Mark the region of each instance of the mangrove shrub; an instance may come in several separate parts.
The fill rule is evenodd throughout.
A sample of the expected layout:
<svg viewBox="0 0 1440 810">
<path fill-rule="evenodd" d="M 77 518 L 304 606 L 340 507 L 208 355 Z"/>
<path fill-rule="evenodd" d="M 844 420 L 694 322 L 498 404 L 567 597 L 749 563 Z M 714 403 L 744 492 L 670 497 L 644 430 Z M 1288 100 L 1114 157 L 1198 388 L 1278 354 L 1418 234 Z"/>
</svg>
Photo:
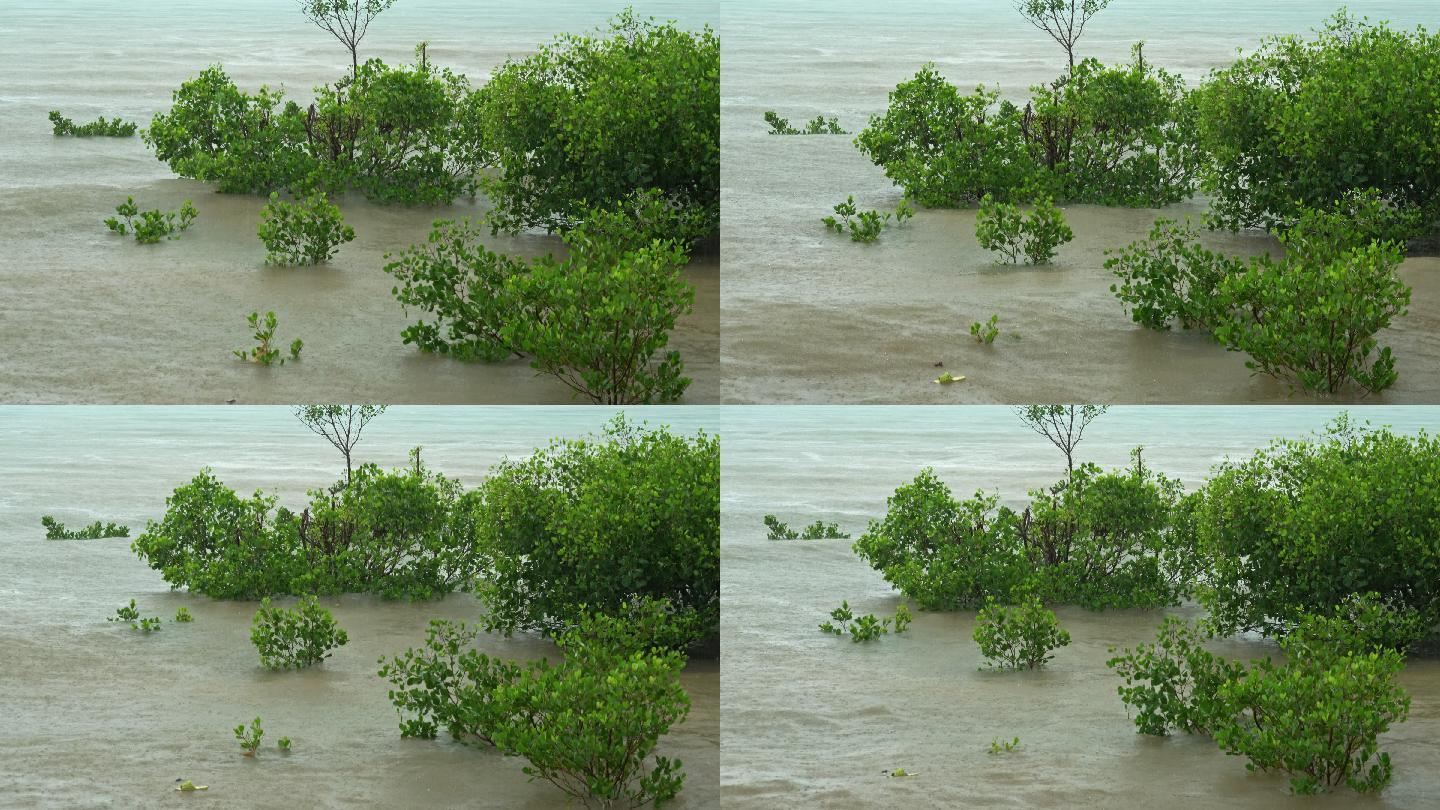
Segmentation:
<svg viewBox="0 0 1440 810">
<path fill-rule="evenodd" d="M 1257 51 L 1210 75 L 1194 95 L 1199 145 L 1206 155 L 1203 188 L 1213 196 L 1212 210 L 1218 224 L 1233 228 L 1252 226 L 1280 229 L 1294 222 L 1303 206 L 1327 207 L 1355 190 L 1375 189 L 1394 207 L 1419 209 L 1431 222 L 1440 210 L 1440 153 L 1432 147 L 1440 138 L 1440 121 L 1433 113 L 1440 105 L 1440 37 L 1421 28 L 1406 33 L 1341 12 L 1310 38 L 1292 35 L 1267 38 Z"/>
<path fill-rule="evenodd" d="M 271 670 L 300 669 L 322 662 L 335 649 L 348 643 L 348 634 L 337 625 L 329 611 L 319 606 L 318 601 L 314 596 L 302 597 L 293 609 L 273 608 L 268 598 L 263 599 L 252 621 L 251 640 L 259 653 L 262 665 Z"/>
<path fill-rule="evenodd" d="M 1440 443 L 1425 433 L 1408 437 L 1383 429 L 1365 429 L 1340 418 L 1324 434 L 1305 440 L 1278 440 L 1247 459 L 1222 463 L 1202 490 L 1193 496 L 1196 535 L 1211 570 L 1199 597 L 1225 632 L 1253 630 L 1270 635 L 1286 635 L 1306 613 L 1327 613 L 1357 594 L 1374 592 L 1401 610 L 1418 613 L 1430 629 L 1440 622 Z"/>
<path fill-rule="evenodd" d="M 262 220 L 258 228 L 258 236 L 267 249 L 266 263 L 287 265 L 318 264 L 329 260 L 341 244 L 352 241 L 355 235 L 354 228 L 344 224 L 340 209 L 331 203 L 322 191 L 295 202 L 281 201 L 277 193 L 271 193 L 269 201 L 261 210 Z"/>
<path fill-rule="evenodd" d="M 627 10 L 612 20 L 608 30 L 586 35 L 562 35 L 530 56 L 505 62 L 478 92 L 478 123 L 485 150 L 497 173 L 481 181 L 496 209 L 490 221 L 497 229 L 514 230 L 537 226 L 556 232 L 575 227 L 592 207 L 611 204 L 641 190 L 658 189 L 672 203 L 701 215 L 696 231 L 672 236 L 692 238 L 713 231 L 719 223 L 719 39 L 708 27 L 699 32 L 684 31 L 672 23 L 659 24 Z"/>
<path fill-rule="evenodd" d="M 584 439 L 560 440 L 524 459 L 501 461 L 478 490 L 475 532 L 481 557 L 479 593 L 487 605 L 486 626 L 503 631 L 536 630 L 556 637 L 587 611 L 625 614 L 639 598 L 666 600 L 677 621 L 688 626 L 681 647 L 713 637 L 719 626 L 719 440 L 701 433 L 691 437 L 630 425 L 617 416 L 600 435 Z"/>
</svg>

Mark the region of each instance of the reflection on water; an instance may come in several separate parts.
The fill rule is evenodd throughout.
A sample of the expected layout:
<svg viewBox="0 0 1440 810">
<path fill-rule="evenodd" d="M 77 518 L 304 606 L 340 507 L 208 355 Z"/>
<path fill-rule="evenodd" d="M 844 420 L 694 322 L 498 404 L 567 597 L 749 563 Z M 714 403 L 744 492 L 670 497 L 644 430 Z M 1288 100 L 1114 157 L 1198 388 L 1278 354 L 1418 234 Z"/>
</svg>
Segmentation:
<svg viewBox="0 0 1440 810">
<path fill-rule="evenodd" d="M 430 618 L 474 621 L 482 605 L 468 593 L 419 604 L 385 602 L 366 595 L 321 599 L 351 639 L 321 666 L 292 674 L 263 671 L 248 634 L 255 603 L 220 601 L 173 591 L 129 551 L 129 540 L 46 541 L 38 517 L 49 513 L 74 527 L 98 519 L 127 523 L 135 534 L 164 511 L 164 496 L 206 464 L 241 493 L 261 487 L 292 507 L 304 502 L 306 488 L 331 484 L 344 469 L 338 454 L 281 408 L 160 408 L 0 407 L 0 649 L 0 696 L 7 736 L 0 772 L 6 806 L 155 806 L 169 799 L 177 777 L 211 785 L 204 801 L 223 807 L 556 807 L 565 797 L 546 782 L 528 782 L 520 760 L 450 742 L 402 740 L 375 661 L 421 642 Z M 426 463 L 472 487 L 501 456 L 523 456 L 557 436 L 582 436 L 601 428 L 614 409 L 524 408 L 395 408 L 370 424 L 357 450 L 357 459 L 400 467 L 410 446 L 423 444 Z M 679 807 L 715 807 L 718 788 L 718 665 L 698 660 L 681 676 L 694 704 L 688 721 L 662 743 L 662 753 L 682 758 L 688 775 Z M 687 433 L 716 427 L 712 409 L 659 408 L 630 416 Z M 525 659 L 554 653 L 553 645 L 532 635 L 481 638 L 480 647 L 491 654 Z M 162 631 L 147 637 L 104 619 L 133 597 L 143 615 L 165 618 Z M 263 719 L 265 748 L 256 762 L 241 757 L 230 728 L 259 714 Z M 273 742 L 283 735 L 294 740 L 294 754 L 281 758 Z M 195 614 L 191 625 L 169 622 L 179 605 Z"/>
<path fill-rule="evenodd" d="M 888 93 L 928 60 L 963 90 L 984 82 L 1014 99 L 1063 70 L 1064 51 L 1017 15 L 1010 0 L 941 0 L 927 3 L 877 4 L 848 0 L 736 1 L 724 3 L 722 113 L 722 249 L 725 267 L 723 320 L 724 400 L 748 403 L 976 403 L 1038 401 L 1229 403 L 1285 401 L 1287 389 L 1246 370 L 1244 359 L 1195 334 L 1150 334 L 1133 325 L 1111 293 L 1104 252 L 1145 236 L 1159 211 L 1064 206 L 1076 236 L 1049 269 L 1002 267 L 974 241 L 974 211 L 922 210 L 904 227 L 888 229 L 875 245 L 858 245 L 824 230 L 818 219 L 852 193 L 861 209 L 893 210 L 903 193 L 844 136 L 771 137 L 762 112 L 772 109 L 793 122 L 833 114 L 853 133 L 886 107 Z M 1125 0 L 1094 17 L 1080 42 L 1079 53 L 1111 63 L 1127 60 L 1132 42 L 1144 38 L 1146 59 L 1195 81 L 1268 33 L 1308 32 L 1340 6 L 1339 0 L 1296 0 L 1285 2 Z M 1409 313 L 1384 335 L 1399 360 L 1400 382 L 1380 400 L 1392 404 L 1440 402 L 1440 303 L 1440 259 L 1410 259 L 1400 274 L 1415 290 Z M 1397 0 L 1351 8 L 1407 28 L 1437 22 L 1430 0 Z M 1277 247 L 1267 236 L 1216 238 L 1212 248 L 1258 254 Z M 994 314 L 999 316 L 1002 335 L 993 347 L 976 348 L 966 328 Z M 936 362 L 968 381 L 951 387 L 932 384 Z M 1167 208 L 1170 218 L 1202 212 L 1202 201 Z"/>
<path fill-rule="evenodd" d="M 1226 757 L 1210 740 L 1180 736 L 1157 741 L 1137 734 L 1115 692 L 1118 680 L 1104 665 L 1110 649 L 1151 639 L 1161 612 L 1056 610 L 1073 640 L 1045 670 L 1026 673 L 981 672 L 971 612 L 919 613 L 909 633 L 860 646 L 819 633 L 815 626 L 844 598 L 859 613 L 891 614 L 901 598 L 842 541 L 766 541 L 762 515 L 773 512 L 794 526 L 823 518 L 858 536 L 869 519 L 883 514 L 886 497 L 928 464 L 959 494 L 995 490 L 1011 504 L 1063 475 L 1063 456 L 1003 408 L 771 408 L 727 409 L 723 416 L 722 605 L 724 738 L 721 755 L 726 806 L 765 808 L 802 796 L 818 807 L 903 806 L 1146 808 L 1160 806 L 1219 808 L 1315 807 L 1318 800 L 1289 797 L 1283 778 L 1247 775 L 1241 759 Z M 1077 457 L 1109 467 L 1126 464 L 1129 448 L 1143 443 L 1147 464 L 1194 487 L 1217 460 L 1245 455 L 1275 437 L 1307 435 L 1333 417 L 1338 408 L 1151 408 L 1115 408 L 1090 426 Z M 1382 738 L 1395 763 L 1395 780 L 1375 807 L 1422 807 L 1440 791 L 1440 657 L 1411 660 L 1401 679 L 1414 698 L 1410 718 Z M 1440 429 L 1440 408 L 1366 408 L 1356 417 L 1406 432 Z M 1221 650 L 1236 657 L 1274 655 L 1276 647 L 1260 639 L 1232 639 Z M 991 739 L 1021 737 L 1022 750 L 1001 757 L 987 754 Z M 1351 806 L 1353 794 L 1319 798 L 1324 807 Z M 920 776 L 890 780 L 881 771 L 902 767 Z M 1194 605 L 1174 611 L 1195 616 Z"/>
</svg>

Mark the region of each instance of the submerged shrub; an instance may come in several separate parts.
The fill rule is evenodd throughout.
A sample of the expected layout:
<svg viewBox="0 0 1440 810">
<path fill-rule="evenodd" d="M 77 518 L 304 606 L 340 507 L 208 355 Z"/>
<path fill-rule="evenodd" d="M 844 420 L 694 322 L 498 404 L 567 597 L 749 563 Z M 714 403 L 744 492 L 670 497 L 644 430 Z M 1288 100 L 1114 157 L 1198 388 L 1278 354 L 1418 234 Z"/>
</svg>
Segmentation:
<svg viewBox="0 0 1440 810">
<path fill-rule="evenodd" d="M 893 631 L 896 635 L 905 633 L 912 620 L 908 607 L 901 603 L 892 617 L 879 618 L 872 614 L 856 616 L 850 608 L 847 601 L 843 601 L 841 606 L 831 611 L 829 620 L 818 625 L 821 632 L 842 637 L 849 632 L 853 643 L 875 640 Z"/>
<path fill-rule="evenodd" d="M 1308 612 L 1328 613 L 1355 595 L 1372 592 L 1401 610 L 1419 613 L 1426 628 L 1440 624 L 1440 535 L 1433 529 L 1440 521 L 1440 491 L 1431 483 L 1440 477 L 1440 443 L 1430 435 L 1402 436 L 1385 429 L 1361 429 L 1342 416 L 1323 434 L 1306 440 L 1279 440 L 1247 459 L 1221 463 L 1203 489 L 1193 496 L 1196 536 L 1211 570 L 1199 597 L 1224 632 L 1254 630 L 1270 635 L 1285 635 Z"/>
<path fill-rule="evenodd" d="M 1018 669 L 1035 669 L 1053 659 L 1052 651 L 1070 644 L 1070 634 L 1061 628 L 1054 612 L 1046 609 L 1038 597 L 1032 595 L 1015 605 L 1002 606 L 991 596 L 977 615 L 973 637 L 988 662 L 996 666 Z"/>
<path fill-rule="evenodd" d="M 129 537 L 129 527 L 107 522 L 103 524 L 98 520 L 81 529 L 73 530 L 68 530 L 65 525 L 51 516 L 47 515 L 41 517 L 41 522 L 46 530 L 46 539 L 95 539 Z"/>
<path fill-rule="evenodd" d="M 292 202 L 281 201 L 277 193 L 272 193 L 267 204 L 261 209 L 262 220 L 258 228 L 259 238 L 267 249 L 266 263 L 287 265 L 316 264 L 328 261 L 333 256 L 340 245 L 355 238 L 354 228 L 344 224 L 340 209 L 329 201 L 323 192 L 318 192 L 300 201 Z"/>
<path fill-rule="evenodd" d="M 141 244 L 155 244 L 165 239 L 179 239 L 178 234 L 189 228 L 198 214 L 191 201 L 185 200 L 179 210 L 169 212 L 156 209 L 141 212 L 132 197 L 127 197 L 127 201 L 117 206 L 116 211 L 119 216 L 107 218 L 104 223 L 111 231 L 122 235 L 133 234 L 135 241 Z"/>
<path fill-rule="evenodd" d="M 1244 664 L 1234 663 L 1204 648 L 1203 644 L 1214 637 L 1213 628 L 1206 622 L 1188 622 L 1169 615 L 1163 619 L 1154 643 L 1142 643 L 1105 662 L 1125 681 L 1118 689 L 1122 701 L 1135 712 L 1134 721 L 1139 733 L 1162 736 L 1174 729 L 1188 733 L 1207 734 L 1230 721 L 1234 711 L 1220 692 L 1222 686 L 1242 676 L 1245 670 Z"/>
<path fill-rule="evenodd" d="M 803 130 L 794 128 L 787 119 L 781 117 L 773 111 L 766 111 L 763 118 L 771 127 L 769 134 L 790 135 L 808 135 L 851 134 L 839 125 L 838 118 L 833 116 L 827 119 L 822 115 L 817 115 L 815 119 L 809 121 Z"/>
<path fill-rule="evenodd" d="M 613 18 L 607 30 L 588 35 L 563 35 L 530 56 L 505 62 L 477 93 L 479 138 L 498 173 L 481 181 L 496 209 L 490 221 L 497 229 L 512 230 L 535 226 L 558 232 L 575 227 L 593 207 L 613 204 L 641 190 L 655 188 L 685 210 L 699 213 L 696 230 L 670 236 L 688 239 L 713 231 L 719 223 L 719 39 L 708 27 L 699 32 L 684 31 L 672 23 L 657 24 L 628 10 Z"/>
<path fill-rule="evenodd" d="M 77 125 L 58 111 L 50 111 L 48 115 L 54 136 L 91 137 L 95 136 L 110 137 L 133 137 L 137 130 L 137 124 L 124 122 L 118 117 L 108 120 L 102 117 L 85 124 Z"/>
<path fill-rule="evenodd" d="M 1032 592 L 1042 599 L 1099 609 L 1109 607 L 1152 607 L 1173 604 L 1189 592 L 1198 565 L 1189 534 L 1172 527 L 1181 495 L 1179 483 L 1138 466 L 1134 469 L 1105 474 L 1093 465 L 1080 465 L 1069 480 L 1047 490 L 1031 491 L 1032 504 L 1021 513 L 999 504 L 997 497 L 980 494 L 959 502 L 929 468 L 889 498 L 885 518 L 873 522 L 855 544 L 855 551 L 891 583 L 926 609 L 950 610 L 981 607 L 989 597 L 1010 604 Z"/>
<path fill-rule="evenodd" d="M 570 253 L 564 260 L 549 255 L 529 262 L 494 253 L 481 245 L 479 231 L 469 222 L 438 222 L 425 246 L 412 246 L 384 267 L 399 283 L 391 291 L 404 306 L 415 306 L 435 317 L 412 324 L 402 333 L 407 344 L 464 359 L 499 360 L 512 355 L 530 356 L 532 368 L 557 378 L 578 395 L 599 403 L 622 404 L 675 401 L 689 385 L 678 351 L 657 356 L 666 346 L 677 319 L 693 307 L 693 288 L 679 275 L 688 258 L 670 229 L 688 216 L 653 191 L 637 195 L 616 206 L 592 211 L 586 222 L 563 236 Z"/>
<path fill-rule="evenodd" d="M 1282 36 L 1266 38 L 1256 51 L 1211 74 L 1195 94 L 1199 144 L 1207 156 L 1203 181 L 1218 225 L 1231 228 L 1254 226 L 1281 229 L 1293 223 L 1303 207 L 1327 207 L 1352 192 L 1373 189 L 1393 208 L 1421 210 L 1430 221 L 1440 210 L 1440 156 L 1430 147 L 1440 136 L 1440 123 L 1432 114 L 1440 105 L 1440 86 L 1430 79 L 1440 68 L 1440 38 L 1422 28 L 1407 33 L 1351 16 L 1342 10 L 1312 37 Z M 1405 236 L 1416 236 L 1424 226 L 1411 226 Z"/>
<path fill-rule="evenodd" d="M 1031 212 L 1027 215 L 1022 214 L 1018 206 L 1011 203 L 998 202 L 988 193 L 981 201 L 976 219 L 976 238 L 982 248 L 1002 253 L 1012 263 L 1017 262 L 1022 251 L 1029 264 L 1048 264 L 1055 255 L 1058 246 L 1073 240 L 1074 234 L 1051 199 L 1043 196 L 1037 199 Z"/>
<path fill-rule="evenodd" d="M 348 643 L 348 633 L 338 627 L 329 611 L 319 606 L 318 601 L 313 595 L 300 599 L 293 609 L 274 608 L 266 597 L 253 618 L 250 638 L 259 653 L 262 665 L 271 670 L 300 669 L 322 662 L 335 649 Z"/>
<path fill-rule="evenodd" d="M 581 612 L 626 613 L 637 599 L 667 599 L 676 621 L 693 626 L 679 648 L 711 638 L 719 629 L 719 441 L 702 433 L 691 437 L 631 425 L 617 416 L 598 437 L 557 441 L 525 459 L 501 461 L 480 488 L 473 519 L 481 558 L 479 593 L 487 605 L 486 627 L 498 631 L 538 630 L 554 637 L 576 623 Z"/>
<path fill-rule="evenodd" d="M 477 573 L 472 518 L 475 496 L 461 493 L 458 483 L 417 465 L 388 473 L 369 463 L 356 469 L 348 487 L 343 481 L 331 489 L 312 491 L 310 505 L 298 515 L 276 505 L 275 498 L 258 493 L 245 500 L 205 470 L 167 499 L 167 510 L 160 522 L 152 521 L 131 547 L 172 586 L 218 598 L 254 599 L 271 595 L 364 592 L 391 598 L 430 599 L 468 586 Z"/>
<path fill-rule="evenodd" d="M 684 779 L 680 761 L 654 754 L 660 737 L 689 714 L 690 702 L 678 679 L 685 656 L 649 644 L 652 631 L 638 629 L 627 619 L 585 613 L 555 640 L 565 659 L 555 666 L 543 659 L 520 664 L 491 658 L 470 648 L 475 630 L 443 621 L 432 622 L 424 647 L 382 662 L 380 676 L 391 682 L 390 697 L 401 716 L 402 735 L 432 737 L 441 725 L 459 740 L 489 743 L 506 753 L 527 758 L 526 774 L 546 780 L 589 807 L 661 805 L 678 795 Z"/>
<path fill-rule="evenodd" d="M 478 143 L 475 101 L 464 77 L 431 66 L 422 54 L 415 66 L 390 66 L 373 59 L 332 86 L 316 88 L 316 102 L 306 109 L 263 86 L 255 96 L 240 90 L 220 66 L 212 66 L 174 92 L 172 109 L 156 115 L 142 137 L 178 175 L 216 184 L 221 193 L 267 193 L 283 188 L 304 195 L 321 188 L 335 192 L 355 187 L 377 202 L 446 203 L 475 190 L 475 176 L 483 162 Z"/>
<path fill-rule="evenodd" d="M 849 230 L 852 241 L 869 244 L 877 240 L 891 218 L 891 213 L 882 213 L 876 210 L 858 211 L 852 194 L 845 202 L 834 206 L 834 215 L 823 217 L 821 221 L 827 229 L 841 235 Z"/>
<path fill-rule="evenodd" d="M 932 64 L 924 65 L 914 78 L 895 87 L 886 114 L 875 116 L 857 138 L 856 145 L 913 199 L 930 207 L 954 207 L 976 203 L 989 194 L 998 202 L 1011 202 L 1017 193 L 1038 191 L 1066 200 L 1130 206 L 1159 206 L 1191 197 L 1199 161 L 1194 146 L 1194 116 L 1181 78 L 1145 62 L 1137 49 L 1131 64 L 1110 68 L 1088 59 L 1050 85 L 1032 87 L 1035 99 L 1023 109 L 981 86 L 967 96 L 943 79 Z"/>
<path fill-rule="evenodd" d="M 1125 247 L 1105 263 L 1121 281 L 1111 287 L 1139 325 L 1164 330 L 1176 319 L 1182 326 L 1206 328 L 1228 350 L 1248 353 L 1247 367 L 1312 393 L 1336 393 L 1350 386 L 1377 393 L 1392 385 L 1398 377 L 1390 347 L 1379 347 L 1376 335 L 1407 310 L 1412 290 L 1395 273 L 1403 257 L 1398 243 L 1372 240 L 1374 234 L 1393 233 L 1392 220 L 1379 209 L 1372 195 L 1358 195 L 1330 209 L 1304 209 L 1296 225 L 1280 235 L 1287 255 L 1278 261 L 1263 255 L 1244 261 L 1225 257 L 1199 246 L 1194 229 L 1164 219 L 1157 221 L 1148 239 Z"/>
<path fill-rule="evenodd" d="M 781 521 L 774 515 L 765 515 L 763 520 L 769 531 L 767 539 L 774 540 L 788 540 L 849 539 L 851 535 L 840 531 L 838 524 L 834 523 L 828 523 L 818 520 L 797 532 Z"/>
</svg>

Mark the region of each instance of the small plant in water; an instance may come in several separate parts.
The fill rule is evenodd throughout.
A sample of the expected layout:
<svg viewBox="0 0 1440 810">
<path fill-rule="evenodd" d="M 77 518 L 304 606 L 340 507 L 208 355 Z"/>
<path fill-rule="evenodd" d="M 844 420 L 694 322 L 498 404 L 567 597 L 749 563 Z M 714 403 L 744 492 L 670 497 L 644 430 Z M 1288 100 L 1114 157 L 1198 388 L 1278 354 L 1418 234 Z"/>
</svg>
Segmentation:
<svg viewBox="0 0 1440 810">
<path fill-rule="evenodd" d="M 1001 606 L 992 597 L 988 597 L 985 606 L 979 611 L 973 637 L 989 663 L 1000 667 L 1032 669 L 1041 666 L 1053 658 L 1050 651 L 1070 644 L 1071 638 L 1068 632 L 1060 628 L 1055 614 L 1044 607 L 1037 596 L 1032 595 L 1017 606 Z"/>
<path fill-rule="evenodd" d="M 842 601 L 842 605 L 831 612 L 831 620 L 820 624 L 819 629 L 825 633 L 842 636 L 848 632 L 855 643 L 874 640 L 892 631 L 898 635 L 905 632 L 912 619 L 907 607 L 903 604 L 898 607 L 895 616 L 881 619 L 872 614 L 856 617 L 846 601 Z"/>
<path fill-rule="evenodd" d="M 136 123 L 124 122 L 118 117 L 108 120 L 102 117 L 86 124 L 76 125 L 73 120 L 63 116 L 59 111 L 52 110 L 48 114 L 54 136 L 90 137 L 94 136 L 113 137 L 132 137 L 138 129 Z"/>
<path fill-rule="evenodd" d="M 139 613 L 134 599 L 130 599 L 128 606 L 123 606 L 116 610 L 116 616 L 108 619 L 108 621 L 117 622 L 136 622 L 139 618 Z"/>
<path fill-rule="evenodd" d="M 825 523 L 819 520 L 807 526 L 800 532 L 790 529 L 788 524 L 782 522 L 774 515 L 764 515 L 764 523 L 770 531 L 766 539 L 775 540 L 783 540 L 850 539 L 850 534 L 840 532 L 838 524 L 833 523 Z"/>
<path fill-rule="evenodd" d="M 984 345 L 991 345 L 999 334 L 998 321 L 998 314 L 992 314 L 989 320 L 983 324 L 977 321 L 972 323 L 969 332 L 975 340 Z"/>
<path fill-rule="evenodd" d="M 98 520 L 81 529 L 75 530 L 68 530 L 63 523 L 59 522 L 51 516 L 47 515 L 41 517 L 41 523 L 46 529 L 46 539 L 95 539 L 125 537 L 130 536 L 128 527 L 109 522 L 103 524 Z"/>
<path fill-rule="evenodd" d="M 976 237 L 981 247 L 1002 254 L 1009 263 L 1017 263 L 1022 253 L 1030 264 L 1047 264 L 1055 256 L 1058 246 L 1070 242 L 1075 236 L 1065 221 L 1063 215 L 1048 196 L 1039 198 L 1028 216 L 1023 214 L 1016 204 L 999 202 L 987 193 L 981 200 L 976 220 Z"/>
<path fill-rule="evenodd" d="M 141 630 L 147 633 L 160 630 L 161 628 L 161 621 L 160 617 L 151 617 L 142 619 L 136 624 L 132 625 L 132 628 Z"/>
<path fill-rule="evenodd" d="M 173 620 L 178 623 L 186 623 L 193 622 L 193 617 L 186 607 L 182 606 L 177 608 L 176 613 Z"/>
<path fill-rule="evenodd" d="M 253 338 L 258 344 L 249 350 L 241 349 L 234 350 L 233 354 L 241 360 L 266 366 L 277 364 L 284 365 L 286 359 L 280 356 L 280 350 L 272 344 L 278 325 L 278 319 L 273 311 L 266 311 L 263 321 L 257 311 L 247 315 L 247 321 L 253 333 Z M 298 360 L 304 342 L 298 338 L 291 343 L 289 351 L 291 360 Z"/>
<path fill-rule="evenodd" d="M 110 230 L 121 235 L 132 234 L 138 244 L 154 244 L 166 239 L 178 239 L 179 233 L 188 229 L 199 213 L 190 200 L 185 200 L 178 212 L 167 212 L 156 209 L 140 212 L 132 196 L 115 208 L 119 217 L 109 217 L 103 222 Z"/>
<path fill-rule="evenodd" d="M 317 597 L 309 596 L 301 599 L 293 610 L 272 607 L 268 597 L 262 600 L 261 607 L 254 616 L 250 639 L 259 652 L 262 664 L 270 670 L 300 669 L 323 661 L 332 650 L 348 643 L 348 634 L 337 626 L 329 611 L 319 606 Z"/>
<path fill-rule="evenodd" d="M 277 741 L 277 745 L 281 752 L 289 754 L 292 746 L 290 738 L 282 737 Z"/>
<path fill-rule="evenodd" d="M 869 244 L 875 242 L 883 231 L 892 214 L 873 210 L 861 212 L 856 208 L 852 194 L 846 202 L 838 204 L 833 209 L 835 215 L 822 218 L 822 222 L 828 230 L 832 230 L 838 234 L 842 234 L 849 230 L 852 241 Z"/>
<path fill-rule="evenodd" d="M 1020 745 L 1020 739 L 1018 736 L 1008 741 L 1002 740 L 997 737 L 992 739 L 989 748 L 988 753 L 993 755 L 1015 751 Z"/>
<path fill-rule="evenodd" d="M 233 729 L 234 735 L 242 748 L 243 756 L 254 757 L 259 749 L 264 732 L 261 726 L 261 718 L 257 715 L 248 728 L 242 723 Z"/>
<path fill-rule="evenodd" d="M 356 234 L 351 226 L 345 225 L 339 208 L 329 201 L 324 192 L 318 192 L 302 200 L 293 203 L 280 200 L 278 193 L 271 193 L 268 204 L 262 208 L 262 221 L 258 228 L 258 235 L 268 250 L 266 263 L 286 265 L 318 264 L 329 260 L 341 244 L 352 241 Z"/>
</svg>

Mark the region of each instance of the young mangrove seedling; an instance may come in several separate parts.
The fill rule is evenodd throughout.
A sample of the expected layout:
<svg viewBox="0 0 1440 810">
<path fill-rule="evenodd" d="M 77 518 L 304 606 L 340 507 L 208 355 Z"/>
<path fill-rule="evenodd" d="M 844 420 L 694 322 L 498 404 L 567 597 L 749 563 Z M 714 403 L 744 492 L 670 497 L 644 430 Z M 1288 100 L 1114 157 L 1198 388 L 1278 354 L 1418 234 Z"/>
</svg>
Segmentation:
<svg viewBox="0 0 1440 810">
<path fill-rule="evenodd" d="M 831 612 L 831 620 L 820 624 L 819 629 L 825 633 L 842 636 L 848 632 L 855 643 L 874 640 L 893 631 L 897 634 L 904 633 L 912 619 L 907 607 L 902 603 L 897 609 L 895 616 L 881 619 L 872 614 L 856 617 L 846 601 L 842 601 L 842 605 Z"/>
<path fill-rule="evenodd" d="M 106 621 L 117 622 L 135 622 L 140 618 L 135 599 L 131 599 L 128 605 L 117 609 L 115 617 L 111 617 Z"/>
<path fill-rule="evenodd" d="M 828 230 L 841 234 L 849 230 L 852 241 L 869 244 L 875 242 L 883 231 L 892 214 L 887 212 L 883 214 L 874 210 L 860 212 L 855 205 L 853 195 L 850 195 L 844 203 L 837 204 L 833 209 L 835 215 L 822 218 L 822 222 Z"/>
<path fill-rule="evenodd" d="M 242 749 L 242 755 L 248 757 L 254 757 L 258 750 L 264 733 L 261 727 L 261 719 L 258 715 L 252 722 L 248 729 L 243 723 L 234 728 L 234 734 Z"/>
<path fill-rule="evenodd" d="M 278 325 L 278 319 L 273 311 L 267 311 L 262 321 L 258 311 L 245 316 L 253 334 L 253 339 L 257 342 L 256 346 L 248 350 L 238 349 L 232 352 L 238 359 L 267 366 L 278 364 L 283 366 L 286 359 L 280 356 L 280 350 L 272 344 Z M 297 337 L 290 345 L 290 360 L 298 360 L 304 342 Z"/>
<path fill-rule="evenodd" d="M 186 607 L 182 606 L 177 608 L 174 621 L 180 623 L 186 623 L 193 622 L 193 617 Z"/>
<path fill-rule="evenodd" d="M 988 321 L 983 324 L 979 322 L 973 322 L 969 329 L 970 333 L 978 343 L 985 345 L 991 345 L 999 334 L 998 321 L 998 314 L 993 314 Z"/>
<path fill-rule="evenodd" d="M 287 754 L 291 752 L 291 740 L 287 737 L 281 737 L 277 742 L 277 746 L 282 752 Z"/>
<path fill-rule="evenodd" d="M 138 629 L 146 633 L 157 631 L 161 630 L 161 619 L 158 617 L 150 617 L 139 620 L 138 624 L 132 624 L 132 629 Z"/>
<path fill-rule="evenodd" d="M 185 200 L 178 212 L 167 212 L 156 209 L 140 212 L 132 196 L 116 207 L 116 212 L 124 221 L 116 217 L 104 219 L 104 224 L 113 232 L 123 235 L 131 234 L 138 244 L 154 244 L 166 239 L 179 239 L 179 233 L 188 229 L 199 213 L 190 200 Z"/>
<path fill-rule="evenodd" d="M 1020 739 L 1018 736 L 1009 741 L 1004 741 L 997 737 L 993 738 L 989 748 L 988 753 L 992 755 L 1002 753 L 1011 752 L 1017 749 L 1020 744 Z"/>
</svg>

